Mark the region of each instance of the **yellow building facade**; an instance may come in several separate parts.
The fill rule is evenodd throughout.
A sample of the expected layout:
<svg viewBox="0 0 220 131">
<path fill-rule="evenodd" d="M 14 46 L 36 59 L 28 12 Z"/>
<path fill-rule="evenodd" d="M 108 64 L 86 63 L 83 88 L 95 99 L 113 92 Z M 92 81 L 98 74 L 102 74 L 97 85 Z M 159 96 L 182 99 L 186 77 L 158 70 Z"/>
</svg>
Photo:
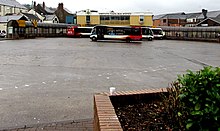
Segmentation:
<svg viewBox="0 0 220 131">
<path fill-rule="evenodd" d="M 133 26 L 137 26 L 135 25 L 140 26 L 148 26 L 152 27 L 153 25 L 153 15 L 149 15 L 139 14 L 134 14 L 130 16 L 130 25 Z"/>
<path fill-rule="evenodd" d="M 99 13 L 98 11 L 82 10 L 84 11 L 77 12 L 77 24 L 80 26 L 89 26 L 102 25 L 121 26 L 153 26 L 153 17 L 152 13 L 148 12 L 124 13 L 117 13 L 113 12 L 107 13 Z"/>
</svg>

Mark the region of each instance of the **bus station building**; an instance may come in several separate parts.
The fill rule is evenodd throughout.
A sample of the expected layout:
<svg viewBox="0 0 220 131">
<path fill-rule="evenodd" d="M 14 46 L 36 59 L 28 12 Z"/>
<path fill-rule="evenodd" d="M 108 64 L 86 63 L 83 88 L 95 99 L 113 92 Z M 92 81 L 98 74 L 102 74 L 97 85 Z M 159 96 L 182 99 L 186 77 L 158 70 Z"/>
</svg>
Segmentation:
<svg viewBox="0 0 220 131">
<path fill-rule="evenodd" d="M 153 26 L 153 14 L 150 12 L 126 12 L 128 13 L 122 12 L 117 12 L 117 13 L 113 11 L 106 13 L 101 13 L 95 10 L 81 10 L 83 11 L 79 11 L 76 13 L 77 21 L 77 25 L 82 26 L 87 26 L 102 25 L 121 26 Z"/>
</svg>

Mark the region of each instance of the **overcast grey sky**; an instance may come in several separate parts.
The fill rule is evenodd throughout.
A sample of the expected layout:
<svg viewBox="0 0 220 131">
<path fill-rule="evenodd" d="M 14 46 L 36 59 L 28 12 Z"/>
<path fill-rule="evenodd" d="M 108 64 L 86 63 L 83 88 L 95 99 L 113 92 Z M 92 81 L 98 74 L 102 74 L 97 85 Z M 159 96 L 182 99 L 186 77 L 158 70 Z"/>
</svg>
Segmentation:
<svg viewBox="0 0 220 131">
<path fill-rule="evenodd" d="M 57 7 L 59 2 L 60 3 L 64 3 L 64 7 L 67 8 L 74 13 L 74 12 L 85 9 L 90 9 L 97 10 L 100 12 L 109 11 L 111 10 L 123 12 L 133 12 L 137 11 L 140 12 L 147 11 L 151 11 L 154 15 L 159 14 L 169 13 L 178 12 L 198 12 L 202 10 L 203 8 L 209 10 L 207 11 L 216 10 L 220 10 L 220 0 L 34 0 L 38 3 L 42 3 L 44 1 L 47 7 Z M 31 4 L 33 0 L 16 0 L 22 4 Z"/>
</svg>

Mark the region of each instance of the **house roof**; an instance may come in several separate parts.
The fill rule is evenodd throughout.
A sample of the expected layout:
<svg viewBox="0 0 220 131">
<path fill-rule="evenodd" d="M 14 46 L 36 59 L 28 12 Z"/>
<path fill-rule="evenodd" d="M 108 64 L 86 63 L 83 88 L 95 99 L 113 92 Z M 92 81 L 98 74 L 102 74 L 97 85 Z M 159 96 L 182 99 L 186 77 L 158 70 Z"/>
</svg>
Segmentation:
<svg viewBox="0 0 220 131">
<path fill-rule="evenodd" d="M 0 0 L 0 5 L 5 5 L 15 7 L 26 9 L 28 9 L 15 0 Z"/>
<path fill-rule="evenodd" d="M 220 11 L 209 11 L 211 12 L 207 12 L 207 17 L 211 18 L 215 18 L 219 16 L 220 16 Z M 204 19 L 204 16 L 201 12 L 201 15 L 197 18 L 200 19 Z"/>
<path fill-rule="evenodd" d="M 170 14 L 166 16 L 163 18 L 172 19 L 186 19 L 186 15 L 184 14 L 185 15 L 179 14 Z"/>
<path fill-rule="evenodd" d="M 160 14 L 162 15 L 157 15 L 153 16 L 154 21 L 155 20 L 160 19 L 166 15 L 167 14 Z"/>
<path fill-rule="evenodd" d="M 35 20 L 39 21 L 41 19 L 36 16 L 32 14 L 28 13 L 21 13 L 24 15 L 29 19 L 31 20 Z"/>
<path fill-rule="evenodd" d="M 52 20 L 57 16 L 55 15 L 45 15 L 45 20 L 48 21 Z"/>
<path fill-rule="evenodd" d="M 201 13 L 189 13 L 185 15 L 187 15 L 187 19 L 193 18 L 197 18 L 203 13 L 199 12 Z"/>
<path fill-rule="evenodd" d="M 30 9 L 28 13 L 31 14 L 35 15 L 36 16 L 40 19 L 44 18 L 44 16 L 43 16 L 33 9 L 31 9 L 31 11 Z"/>
<path fill-rule="evenodd" d="M 52 14 L 57 10 L 54 8 L 49 7 L 45 6 L 45 11 Z M 39 4 L 42 8 L 43 8 L 43 4 Z"/>
<path fill-rule="evenodd" d="M 179 13 L 175 13 L 165 14 L 157 15 L 153 17 L 154 20 L 159 19 L 186 19 L 186 14 L 183 12 Z"/>
<path fill-rule="evenodd" d="M 63 9 L 70 14 L 73 14 L 69 9 L 65 8 Z"/>
<path fill-rule="evenodd" d="M 0 23 L 6 23 L 11 20 L 21 20 L 19 19 L 29 20 L 23 15 L 12 15 L 8 16 L 1 16 L 0 19 Z"/>
<path fill-rule="evenodd" d="M 197 24 L 197 26 L 202 24 L 204 22 L 208 20 L 211 20 L 219 24 L 220 24 L 220 18 L 207 18 L 203 20 Z"/>
<path fill-rule="evenodd" d="M 211 18 L 214 20 L 218 23 L 220 24 L 220 18 Z"/>
</svg>

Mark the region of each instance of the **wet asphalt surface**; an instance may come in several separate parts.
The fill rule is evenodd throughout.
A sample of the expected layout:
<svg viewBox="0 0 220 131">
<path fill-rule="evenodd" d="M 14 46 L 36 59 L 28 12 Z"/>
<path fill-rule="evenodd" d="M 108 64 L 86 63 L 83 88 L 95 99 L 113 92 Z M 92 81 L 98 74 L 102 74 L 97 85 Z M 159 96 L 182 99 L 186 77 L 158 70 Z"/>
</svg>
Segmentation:
<svg viewBox="0 0 220 131">
<path fill-rule="evenodd" d="M 92 118 L 93 118 L 93 96 L 95 93 L 108 92 L 110 87 L 116 87 L 116 91 L 127 90 L 135 90 L 151 88 L 162 88 L 167 87 L 170 83 L 176 79 L 178 74 L 183 74 L 188 69 L 195 71 L 200 69 L 207 65 L 216 66 L 220 66 L 220 44 L 214 43 L 163 40 L 145 41 L 141 43 L 127 43 L 118 41 L 92 42 L 87 38 L 78 39 L 68 38 L 37 38 L 39 39 L 11 40 L 4 40 L 0 41 L 0 129 L 4 128 L 45 123 Z"/>
</svg>

